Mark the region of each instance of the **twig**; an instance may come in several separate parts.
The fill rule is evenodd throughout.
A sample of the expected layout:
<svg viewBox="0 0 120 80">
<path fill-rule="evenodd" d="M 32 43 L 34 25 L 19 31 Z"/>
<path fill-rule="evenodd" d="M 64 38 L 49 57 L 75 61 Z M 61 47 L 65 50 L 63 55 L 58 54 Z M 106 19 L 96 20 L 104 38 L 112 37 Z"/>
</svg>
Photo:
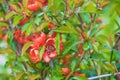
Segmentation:
<svg viewBox="0 0 120 80">
<path fill-rule="evenodd" d="M 60 24 L 59 20 L 58 20 L 56 15 L 54 16 L 53 16 L 58 24 Z"/>
<path fill-rule="evenodd" d="M 111 51 L 110 62 L 111 63 L 112 62 L 113 54 L 113 48 Z"/>
<path fill-rule="evenodd" d="M 52 69 L 54 66 L 52 59 L 49 63 L 49 65 Z"/>
<path fill-rule="evenodd" d="M 91 26 L 90 24 L 89 31 L 91 32 L 94 26 L 96 18 L 97 15 L 95 14 L 92 16 L 91 14 Z"/>
<path fill-rule="evenodd" d="M 117 68 L 115 64 L 114 65 L 116 73 L 119 73 Z M 120 74 L 117 74 L 117 78 L 120 79 Z"/>
<path fill-rule="evenodd" d="M 92 80 L 100 78 L 108 77 L 113 75 L 114 74 L 105 74 L 103 75 L 97 76 L 88 78 L 88 80 Z M 120 74 L 120 72 L 116 73 L 114 75 L 116 75 Z"/>
<path fill-rule="evenodd" d="M 83 26 L 83 22 L 84 23 L 80 14 L 76 14 L 76 16 L 77 16 L 79 21 L 81 25 L 81 27 L 80 27 L 82 31 L 84 30 L 82 24 Z"/>
<path fill-rule="evenodd" d="M 73 73 L 73 70 L 65 79 L 65 80 L 69 80 L 69 79 Z"/>
</svg>

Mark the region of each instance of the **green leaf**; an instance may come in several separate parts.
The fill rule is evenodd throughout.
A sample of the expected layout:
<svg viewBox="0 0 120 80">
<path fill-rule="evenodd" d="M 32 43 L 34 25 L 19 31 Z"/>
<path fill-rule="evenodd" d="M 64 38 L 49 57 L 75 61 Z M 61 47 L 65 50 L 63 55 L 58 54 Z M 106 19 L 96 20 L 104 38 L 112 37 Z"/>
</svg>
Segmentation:
<svg viewBox="0 0 120 80">
<path fill-rule="evenodd" d="M 63 0 L 49 0 L 49 3 L 48 7 L 49 5 L 49 10 L 54 11 L 60 12 L 59 11 L 61 12 L 65 10 L 65 5 Z"/>
<path fill-rule="evenodd" d="M 9 48 L 4 48 L 6 49 L 0 49 L 0 54 L 10 53 L 14 53 L 14 51 L 13 50 Z"/>
<path fill-rule="evenodd" d="M 37 68 L 41 69 L 42 65 L 42 63 L 37 63 L 36 66 Z"/>
<path fill-rule="evenodd" d="M 92 43 L 91 42 L 87 42 L 85 43 L 84 43 L 83 47 L 82 47 L 84 51 L 91 49 L 92 49 Z"/>
<path fill-rule="evenodd" d="M 26 10 L 27 8 L 28 0 L 22 0 L 23 5 Z"/>
<path fill-rule="evenodd" d="M 78 32 L 72 27 L 64 26 L 59 28 L 58 28 L 55 30 L 54 31 L 62 33 L 69 33 L 78 34 Z"/>
<path fill-rule="evenodd" d="M 109 37 L 105 34 L 100 34 L 102 35 L 95 36 L 95 40 L 98 40 L 96 41 L 103 43 L 101 44 L 105 44 L 109 46 L 110 46 L 109 39 Z"/>
<path fill-rule="evenodd" d="M 80 15 L 82 19 L 86 24 L 90 24 L 91 22 L 90 17 L 88 13 L 80 13 Z"/>
<path fill-rule="evenodd" d="M 13 20 L 13 27 L 15 27 L 18 23 L 19 25 L 20 20 L 24 17 L 17 15 L 19 16 L 15 16 Z"/>
<path fill-rule="evenodd" d="M 70 49 L 80 43 L 81 42 L 77 42 L 69 41 L 69 42 L 65 47 L 63 50 L 62 54 L 65 55 L 63 54 L 67 54 Z"/>
<path fill-rule="evenodd" d="M 39 53 L 40 61 L 42 58 L 43 54 L 45 50 L 45 46 L 42 46 L 42 47 Z"/>
<path fill-rule="evenodd" d="M 16 44 L 13 39 L 13 35 L 12 32 L 8 32 L 8 43 L 12 48 L 15 52 L 16 50 Z"/>
<path fill-rule="evenodd" d="M 71 62 L 71 70 L 74 71 L 76 67 L 78 62 L 77 59 L 74 58 Z"/>
<path fill-rule="evenodd" d="M 27 30 L 27 29 L 30 24 L 31 23 L 26 23 L 22 28 L 22 30 L 23 32 Z"/>
<path fill-rule="evenodd" d="M 31 45 L 33 42 L 28 42 L 23 46 L 22 50 L 22 54 L 21 54 L 22 56 Z"/>
<path fill-rule="evenodd" d="M 16 14 L 16 12 L 12 11 L 5 16 L 5 20 L 7 20 L 11 18 L 12 16 Z"/>
<path fill-rule="evenodd" d="M 29 79 L 32 80 L 40 79 L 41 75 L 40 77 L 40 74 L 31 74 L 30 76 L 29 74 Z"/>
<path fill-rule="evenodd" d="M 95 51 L 98 52 L 99 50 L 98 51 L 99 43 L 96 42 L 95 44 L 92 44 Z"/>
<path fill-rule="evenodd" d="M 41 23 L 41 24 L 38 28 L 37 26 L 37 30 L 38 32 L 42 30 L 50 24 L 47 22 L 43 22 L 45 23 Z"/>
<path fill-rule="evenodd" d="M 25 72 L 19 72 L 21 73 L 17 73 L 19 74 L 17 75 L 15 80 L 20 80 L 20 79 L 24 73 Z"/>
<path fill-rule="evenodd" d="M 35 24 L 38 25 L 39 25 L 40 21 L 41 23 L 42 18 L 40 17 L 36 17 L 34 21 Z"/>
<path fill-rule="evenodd" d="M 56 38 L 55 42 L 55 46 L 58 54 L 60 53 L 60 34 L 57 34 L 55 40 Z"/>
<path fill-rule="evenodd" d="M 27 36 L 30 35 L 33 30 L 33 25 L 32 24 L 28 26 L 28 30 L 26 30 L 26 34 Z"/>
<path fill-rule="evenodd" d="M 88 1 L 84 6 L 85 11 L 88 12 L 95 13 L 97 10 L 96 4 L 92 1 Z"/>
<path fill-rule="evenodd" d="M 118 26 L 114 31 L 114 33 L 116 33 L 120 31 L 120 25 L 118 21 L 116 20 L 114 20 L 117 26 Z"/>
<path fill-rule="evenodd" d="M 115 59 L 116 61 L 120 59 L 120 52 L 119 51 L 114 49 L 113 52 L 113 57 L 112 55 L 114 61 Z"/>
<path fill-rule="evenodd" d="M 15 73 L 19 72 L 23 72 L 24 71 L 23 64 L 19 62 L 15 62 L 15 66 L 12 68 L 14 72 L 17 72 Z"/>
<path fill-rule="evenodd" d="M 29 35 L 30 35 L 33 30 L 33 24 L 31 23 L 26 23 L 22 28 L 23 33 L 25 30 L 26 32 L 27 37 Z"/>
<path fill-rule="evenodd" d="M 8 24 L 4 22 L 0 22 L 0 27 L 4 26 L 8 26 Z"/>
<path fill-rule="evenodd" d="M 75 76 L 77 77 L 73 77 L 69 80 L 88 80 L 88 79 L 84 77 L 81 77 L 77 76 L 79 77 Z"/>
<path fill-rule="evenodd" d="M 104 66 L 105 70 L 112 72 L 116 72 L 115 71 L 114 65 L 111 64 L 107 62 L 105 64 L 104 62 L 103 68 Z"/>
<path fill-rule="evenodd" d="M 25 62 L 29 61 L 29 58 L 27 54 L 26 55 L 20 56 L 18 59 L 19 62 Z"/>
<path fill-rule="evenodd" d="M 90 34 L 90 37 L 92 37 L 100 30 L 98 29 L 100 28 L 97 27 L 93 28 Z"/>
<path fill-rule="evenodd" d="M 23 7 L 22 8 L 24 9 L 25 13 L 26 14 L 30 16 L 30 12 L 27 7 L 28 3 L 29 0 L 22 0 Z"/>
</svg>

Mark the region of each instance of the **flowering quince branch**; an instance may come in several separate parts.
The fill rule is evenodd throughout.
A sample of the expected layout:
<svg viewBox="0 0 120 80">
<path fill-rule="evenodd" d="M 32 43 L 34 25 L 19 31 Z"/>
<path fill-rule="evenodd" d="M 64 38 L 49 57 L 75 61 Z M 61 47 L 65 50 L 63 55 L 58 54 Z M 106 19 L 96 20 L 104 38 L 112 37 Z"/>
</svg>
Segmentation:
<svg viewBox="0 0 120 80">
<path fill-rule="evenodd" d="M 120 42 L 115 40 L 114 36 L 119 30 L 119 20 L 120 11 L 119 7 L 116 7 L 113 5 L 119 5 L 117 1 L 103 0 L 98 0 L 94 1 L 90 0 L 89 1 L 85 0 L 6 0 L 2 0 L 0 3 L 0 41 L 0 53 L 4 53 L 8 55 L 6 56 L 7 60 L 5 64 L 6 69 L 9 68 L 11 69 L 10 75 L 13 74 L 10 77 L 8 72 L 8 78 L 5 79 L 21 80 L 28 80 L 26 79 L 35 80 L 86 80 L 90 80 L 107 77 L 110 79 L 114 79 L 119 78 L 119 60 L 120 56 L 116 44 Z M 8 43 L 8 47 L 2 48 L 1 43 L 4 43 L 4 38 L 6 43 Z M 110 22 L 115 18 L 117 26 L 114 22 Z M 113 73 L 118 77 L 113 77 L 111 73 Z M 115 13 L 110 11 L 115 8 Z M 0 78 L 4 80 L 3 74 Z M 109 75 L 104 73 L 110 73 Z M 12 55 L 11 53 L 16 53 Z M 101 74 L 105 74 L 106 75 L 101 75 Z M 7 38 L 4 36 L 8 36 Z M 1 68 L 1 63 L 0 66 Z"/>
</svg>

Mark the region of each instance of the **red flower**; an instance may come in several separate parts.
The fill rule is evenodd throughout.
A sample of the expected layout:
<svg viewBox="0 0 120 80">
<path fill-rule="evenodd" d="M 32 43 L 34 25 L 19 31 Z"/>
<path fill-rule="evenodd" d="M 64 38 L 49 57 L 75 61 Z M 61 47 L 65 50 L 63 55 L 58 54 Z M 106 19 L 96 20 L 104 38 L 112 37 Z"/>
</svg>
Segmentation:
<svg viewBox="0 0 120 80">
<path fill-rule="evenodd" d="M 44 6 L 47 6 L 48 4 L 48 0 L 36 0 L 39 2 Z"/>
<path fill-rule="evenodd" d="M 55 31 L 52 35 L 48 35 L 48 38 L 55 38 L 57 34 Z"/>
<path fill-rule="evenodd" d="M 33 40 L 34 44 L 33 43 L 32 47 L 40 48 L 39 47 L 44 45 L 46 40 L 46 34 L 42 32 L 41 34 L 36 34 Z"/>
<path fill-rule="evenodd" d="M 29 20 L 29 17 L 24 17 L 26 18 L 21 19 L 19 25 L 22 26 Z"/>
<path fill-rule="evenodd" d="M 21 30 L 16 30 L 14 33 L 14 38 L 17 40 L 21 35 Z"/>
<path fill-rule="evenodd" d="M 54 27 L 54 23 L 50 22 L 48 28 L 53 29 Z"/>
<path fill-rule="evenodd" d="M 1 36 L 0 34 L 0 39 L 3 39 L 5 35 L 3 33 Z"/>
<path fill-rule="evenodd" d="M 62 68 L 63 75 L 66 76 L 70 74 L 71 70 L 68 68 Z"/>
<path fill-rule="evenodd" d="M 37 11 L 39 9 L 39 5 L 36 3 L 39 2 L 43 5 L 41 6 L 45 6 L 48 5 L 48 0 L 28 0 L 28 6 L 27 6 L 30 11 Z"/>
<path fill-rule="evenodd" d="M 57 56 L 57 52 L 55 46 L 55 39 L 56 33 L 51 34 L 53 35 L 48 35 L 48 38 L 45 44 L 45 48 L 46 46 L 45 51 L 43 55 L 43 58 L 45 62 L 48 62 L 52 59 L 50 58 L 55 58 Z M 60 51 L 62 51 L 63 47 L 62 39 L 60 39 Z M 61 36 L 61 38 L 62 38 L 62 37 Z"/>
<path fill-rule="evenodd" d="M 43 58 L 45 62 L 49 62 L 51 59 L 52 58 L 56 57 L 57 55 L 57 53 L 55 47 L 55 38 L 49 38 L 46 42 L 45 47 L 46 47 L 45 51 L 43 55 Z"/>
<path fill-rule="evenodd" d="M 39 7 L 36 0 L 28 0 L 28 5 L 27 6 L 30 11 L 36 11 L 40 8 Z"/>
<path fill-rule="evenodd" d="M 82 48 L 83 44 L 81 44 L 80 43 L 79 48 L 78 50 L 80 54 L 83 54 L 84 52 Z"/>
<path fill-rule="evenodd" d="M 85 74 L 80 74 L 79 72 L 75 72 L 74 75 L 74 76 L 78 76 L 85 77 Z"/>
<path fill-rule="evenodd" d="M 30 48 L 29 56 L 31 61 L 34 62 L 39 62 L 40 60 L 39 54 L 38 53 L 38 49 L 34 48 L 32 48 L 31 50 Z"/>
</svg>

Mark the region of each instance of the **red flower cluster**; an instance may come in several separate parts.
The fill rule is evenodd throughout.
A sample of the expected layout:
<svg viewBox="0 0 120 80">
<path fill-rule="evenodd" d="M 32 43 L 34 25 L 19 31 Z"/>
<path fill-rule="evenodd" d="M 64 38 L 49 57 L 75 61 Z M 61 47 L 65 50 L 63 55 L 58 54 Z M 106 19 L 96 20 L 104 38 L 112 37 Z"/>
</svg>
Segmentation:
<svg viewBox="0 0 120 80">
<path fill-rule="evenodd" d="M 33 43 L 34 44 L 30 47 L 34 48 L 38 48 L 37 49 L 42 46 L 44 45 L 46 38 L 46 34 L 42 32 L 41 34 L 37 34 L 37 33 L 33 35 L 35 36 L 31 36 L 30 39 L 32 39 Z"/>
<path fill-rule="evenodd" d="M 45 62 L 48 62 L 52 59 L 50 58 L 55 58 L 57 56 L 57 52 L 55 46 L 55 40 L 56 34 L 53 33 L 52 35 L 48 35 L 48 38 L 46 34 L 42 32 L 42 33 L 35 36 L 33 40 L 34 43 L 33 44 L 31 47 L 29 54 L 30 58 L 32 62 L 39 62 L 41 60 L 39 56 L 38 51 L 39 47 L 43 46 L 44 44 L 45 46 L 45 50 L 42 57 Z M 61 39 L 60 50 L 64 49 L 63 48 L 63 44 Z"/>
<path fill-rule="evenodd" d="M 33 45 L 31 47 L 29 52 L 29 56 L 32 62 L 39 62 L 41 60 L 38 53 L 39 53 L 38 48 L 39 50 L 39 47 L 43 46 L 45 42 L 46 38 L 46 34 L 42 32 L 41 34 L 36 34 L 38 33 L 32 34 L 34 35 L 29 37 L 29 38 L 32 42 L 33 40 Z"/>
<path fill-rule="evenodd" d="M 30 11 L 37 11 L 39 8 L 38 2 L 42 4 L 42 6 L 46 6 L 48 4 L 48 0 L 28 0 L 28 5 L 27 6 Z"/>
</svg>

